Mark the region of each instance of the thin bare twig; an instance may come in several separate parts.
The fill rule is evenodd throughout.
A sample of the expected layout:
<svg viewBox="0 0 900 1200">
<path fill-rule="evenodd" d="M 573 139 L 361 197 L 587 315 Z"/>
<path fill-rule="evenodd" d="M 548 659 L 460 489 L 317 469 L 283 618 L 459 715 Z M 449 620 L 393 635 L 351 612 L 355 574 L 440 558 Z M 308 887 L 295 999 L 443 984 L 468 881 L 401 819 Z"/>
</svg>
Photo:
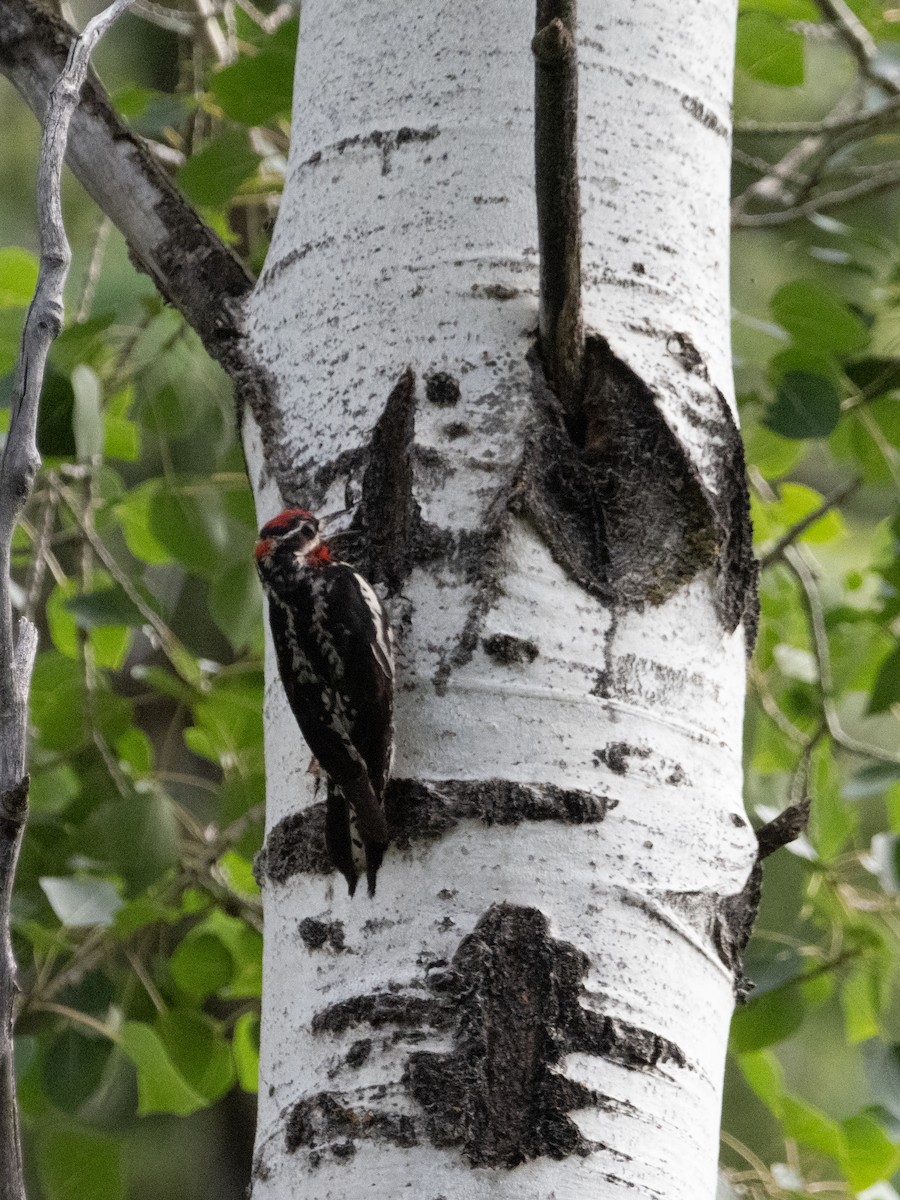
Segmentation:
<svg viewBox="0 0 900 1200">
<path fill-rule="evenodd" d="M 880 68 L 877 63 L 878 53 L 877 45 L 862 22 L 844 0 L 816 0 L 817 6 L 836 31 L 858 64 L 861 72 L 868 81 L 893 95 L 900 94 L 900 86 L 895 78 Z"/>
<path fill-rule="evenodd" d="M 26 587 L 26 602 L 24 615 L 26 619 L 32 622 L 41 594 L 44 577 L 51 553 L 49 547 L 58 507 L 58 500 L 52 493 L 48 493 L 44 502 L 40 532 L 35 531 L 36 537 L 33 546 L 32 568 Z"/>
<path fill-rule="evenodd" d="M 900 754 L 893 753 L 881 747 L 859 741 L 844 731 L 834 700 L 834 688 L 829 645 L 824 612 L 816 581 L 812 570 L 804 555 L 798 547 L 789 547 L 785 552 L 785 560 L 799 581 L 806 597 L 816 656 L 818 662 L 822 695 L 823 711 L 830 735 L 835 742 L 849 752 L 891 763 L 900 763 Z"/>
<path fill-rule="evenodd" d="M 85 278 L 82 294 L 75 320 L 80 324 L 88 320 L 95 295 L 105 255 L 107 245 L 112 228 L 112 223 L 109 218 L 102 215 L 98 226 L 90 261 Z"/>
<path fill-rule="evenodd" d="M 732 223 L 745 212 L 752 201 L 765 201 L 786 208 L 798 202 L 798 198 L 814 179 L 822 162 L 830 156 L 834 139 L 847 136 L 858 136 L 853 127 L 845 132 L 836 129 L 824 132 L 817 128 L 786 152 L 779 161 L 773 164 L 768 172 L 732 200 L 731 207 Z M 844 97 L 837 103 L 823 123 L 839 122 L 848 118 L 857 119 L 862 100 Z"/>
<path fill-rule="evenodd" d="M 237 6 L 243 10 L 264 32 L 271 34 L 289 19 L 297 11 L 293 5 L 286 3 L 279 4 L 268 16 L 259 9 L 249 0 L 236 0 Z"/>
<path fill-rule="evenodd" d="M 781 136 L 798 137 L 825 135 L 838 132 L 866 130 L 867 126 L 876 126 L 894 116 L 900 108 L 900 95 L 892 97 L 879 107 L 843 116 L 830 115 L 817 121 L 760 122 L 752 120 L 744 120 L 735 123 L 734 131 L 736 135 Z"/>
<path fill-rule="evenodd" d="M 759 570 L 763 570 L 782 557 L 786 548 L 795 542 L 819 520 L 841 504 L 859 489 L 863 480 L 859 477 L 829 496 L 824 498 L 819 506 L 812 512 L 785 532 L 772 549 L 759 558 Z"/>
<path fill-rule="evenodd" d="M 191 17 L 180 10 L 175 10 L 151 0 L 134 0 L 133 15 L 138 17 L 157 27 L 185 38 L 192 37 L 194 32 L 194 23 Z"/>
<path fill-rule="evenodd" d="M 900 183 L 900 167 L 895 163 L 883 172 L 845 187 L 817 195 L 801 203 L 773 211 L 758 213 L 734 212 L 731 225 L 736 228 L 758 228 L 779 226 L 858 199 L 897 187 Z"/>
<path fill-rule="evenodd" d="M 195 5 L 205 39 L 213 55 L 218 63 L 223 64 L 231 62 L 235 56 L 218 22 L 216 14 L 216 7 L 212 0 L 194 0 Z"/>
</svg>

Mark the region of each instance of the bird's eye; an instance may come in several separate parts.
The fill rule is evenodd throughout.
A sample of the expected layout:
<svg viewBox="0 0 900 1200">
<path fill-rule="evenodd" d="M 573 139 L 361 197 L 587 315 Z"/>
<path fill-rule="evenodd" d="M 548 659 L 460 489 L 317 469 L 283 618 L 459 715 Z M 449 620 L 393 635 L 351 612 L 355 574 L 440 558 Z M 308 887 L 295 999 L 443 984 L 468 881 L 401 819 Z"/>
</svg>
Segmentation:
<svg viewBox="0 0 900 1200">
<path fill-rule="evenodd" d="M 315 526 L 310 523 L 305 523 L 301 528 L 301 534 L 306 538 L 310 539 L 314 537 L 317 531 Z"/>
</svg>

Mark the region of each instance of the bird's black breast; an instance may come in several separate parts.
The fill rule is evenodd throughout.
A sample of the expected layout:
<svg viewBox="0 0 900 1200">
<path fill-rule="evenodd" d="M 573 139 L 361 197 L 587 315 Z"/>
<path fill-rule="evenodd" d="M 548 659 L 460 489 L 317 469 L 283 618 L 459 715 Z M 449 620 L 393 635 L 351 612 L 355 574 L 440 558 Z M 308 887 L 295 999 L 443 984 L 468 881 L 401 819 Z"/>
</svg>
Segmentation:
<svg viewBox="0 0 900 1200">
<path fill-rule="evenodd" d="M 292 710 L 310 747 L 327 769 L 327 754 L 323 757 L 324 742 L 334 738 L 337 725 L 364 760 L 374 790 L 381 796 L 389 773 L 392 737 L 393 667 L 390 626 L 373 589 L 345 563 L 329 563 L 322 566 L 302 566 L 266 581 L 269 595 L 270 621 L 278 659 L 279 670 Z"/>
</svg>

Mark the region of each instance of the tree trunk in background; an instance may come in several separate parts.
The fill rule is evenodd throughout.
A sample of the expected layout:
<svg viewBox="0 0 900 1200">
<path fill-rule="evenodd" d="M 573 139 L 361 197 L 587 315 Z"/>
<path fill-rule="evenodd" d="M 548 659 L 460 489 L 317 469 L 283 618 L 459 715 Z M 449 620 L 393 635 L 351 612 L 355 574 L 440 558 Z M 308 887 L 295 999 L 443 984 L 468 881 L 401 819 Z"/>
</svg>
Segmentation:
<svg viewBox="0 0 900 1200">
<path fill-rule="evenodd" d="M 398 643 L 397 751 L 388 808 L 394 836 L 373 899 L 348 892 L 323 855 L 323 803 L 269 653 L 267 701 L 268 835 L 261 861 L 266 924 L 262 1064 L 253 1199 L 349 1197 L 659 1197 L 698 1200 L 714 1196 L 723 1062 L 743 931 L 735 915 L 756 851 L 741 805 L 740 753 L 746 617 L 754 594 L 742 459 L 734 422 L 728 334 L 728 173 L 735 0 L 582 0 L 578 18 L 584 306 L 588 343 L 585 419 L 564 420 L 535 354 L 538 273 L 533 160 L 533 10 L 508 0 L 304 2 L 289 177 L 269 258 L 250 305 L 250 339 L 277 401 L 245 415 L 245 443 L 261 521 L 290 501 L 324 512 L 359 503 L 341 548 L 387 599 Z"/>
</svg>

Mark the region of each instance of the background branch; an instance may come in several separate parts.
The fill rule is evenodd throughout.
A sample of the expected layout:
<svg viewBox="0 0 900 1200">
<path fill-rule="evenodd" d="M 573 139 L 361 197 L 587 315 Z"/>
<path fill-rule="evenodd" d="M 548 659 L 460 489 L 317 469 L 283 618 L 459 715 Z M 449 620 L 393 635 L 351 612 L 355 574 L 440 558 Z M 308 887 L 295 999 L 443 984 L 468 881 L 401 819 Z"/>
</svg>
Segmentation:
<svg viewBox="0 0 900 1200">
<path fill-rule="evenodd" d="M 83 87 L 81 103 L 72 120 L 66 161 L 91 197 L 124 235 L 134 262 L 151 277 L 164 298 L 178 309 L 197 333 L 209 353 L 243 387 L 250 372 L 242 350 L 242 306 L 253 285 L 253 279 L 227 247 L 198 216 L 142 142 L 135 137 L 116 114 L 102 86 L 90 73 Z M 12 83 L 39 120 L 43 120 L 49 93 L 65 62 L 75 31 L 33 0 L 0 0 L 0 70 Z"/>
</svg>

